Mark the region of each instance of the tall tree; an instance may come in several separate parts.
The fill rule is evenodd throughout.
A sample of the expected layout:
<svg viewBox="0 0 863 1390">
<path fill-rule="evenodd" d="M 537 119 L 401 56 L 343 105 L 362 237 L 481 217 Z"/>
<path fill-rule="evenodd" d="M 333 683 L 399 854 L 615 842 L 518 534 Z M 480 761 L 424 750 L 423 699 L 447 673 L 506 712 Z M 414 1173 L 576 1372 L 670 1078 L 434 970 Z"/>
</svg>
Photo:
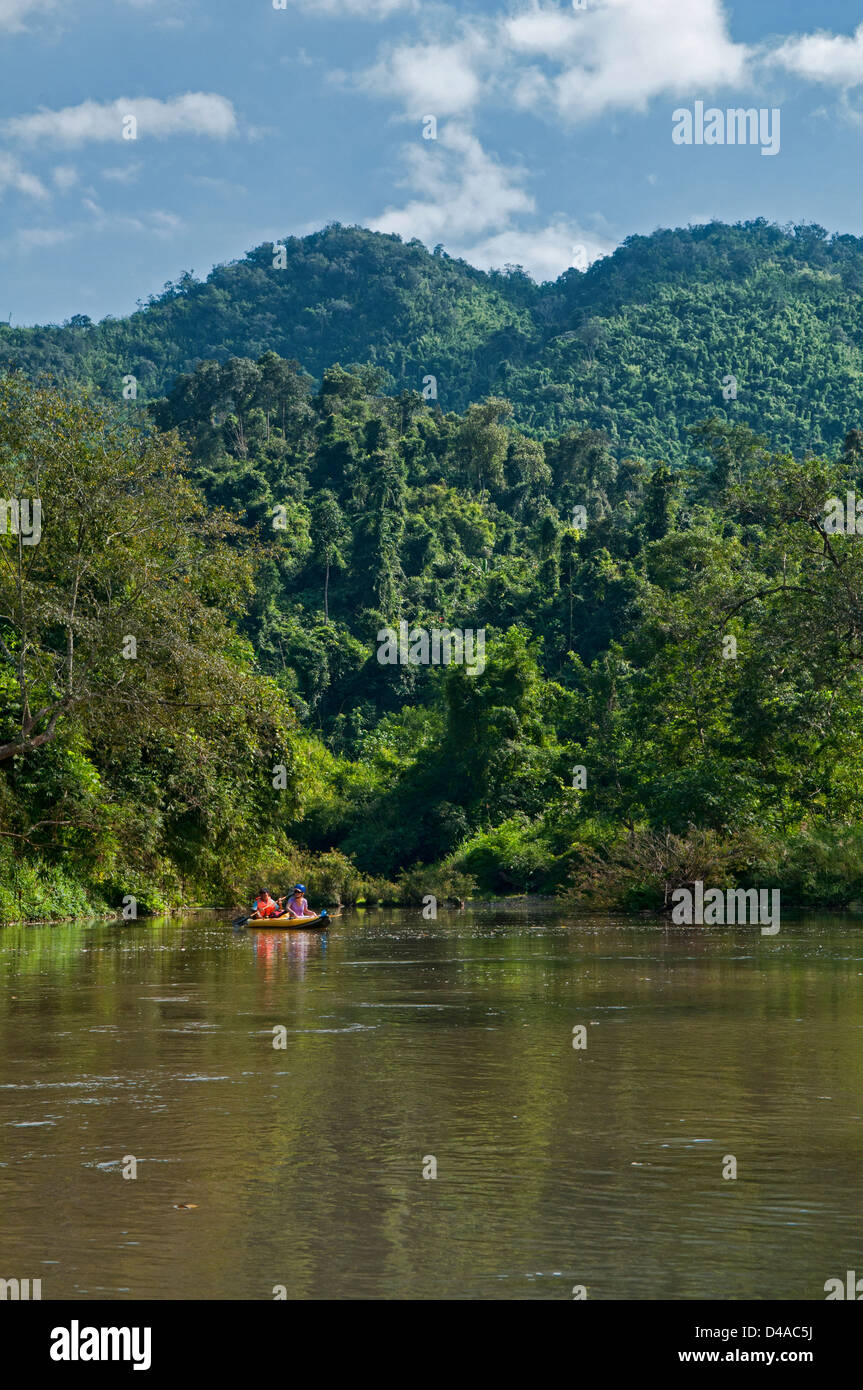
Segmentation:
<svg viewBox="0 0 863 1390">
<path fill-rule="evenodd" d="M 342 550 L 351 534 L 343 513 L 333 492 L 327 489 L 315 495 L 312 504 L 312 545 L 315 556 L 325 570 L 324 599 L 324 620 L 327 625 L 329 621 L 329 609 L 328 602 L 330 571 L 332 567 L 343 569 L 346 563 Z"/>
<path fill-rule="evenodd" d="M 212 719 L 236 697 L 228 691 L 243 677 L 228 655 L 234 639 L 225 615 L 239 612 L 251 587 L 251 570 L 237 553 L 219 542 L 220 519 L 207 517 L 200 499 L 182 474 L 183 456 L 175 437 L 134 429 L 83 399 L 67 397 L 14 376 L 0 380 L 0 496 L 40 502 L 42 534 L 30 545 L 21 534 L 0 534 L 0 666 L 9 698 L 0 736 L 0 761 L 28 754 L 54 741 L 65 722 L 83 716 L 143 736 L 145 729 L 169 726 L 185 711 L 209 709 Z"/>
</svg>

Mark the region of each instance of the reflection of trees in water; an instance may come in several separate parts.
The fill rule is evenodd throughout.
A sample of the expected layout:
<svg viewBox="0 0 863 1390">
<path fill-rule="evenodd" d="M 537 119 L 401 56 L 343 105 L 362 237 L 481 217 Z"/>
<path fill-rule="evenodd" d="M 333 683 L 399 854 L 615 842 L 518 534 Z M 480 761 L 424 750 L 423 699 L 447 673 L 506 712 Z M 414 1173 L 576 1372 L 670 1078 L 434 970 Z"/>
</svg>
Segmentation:
<svg viewBox="0 0 863 1390">
<path fill-rule="evenodd" d="M 326 932 L 315 933 L 298 931 L 264 931 L 254 932 L 253 949 L 257 964 L 263 969 L 267 978 L 272 978 L 275 967 L 279 961 L 288 961 L 298 965 L 297 977 L 301 980 L 305 977 L 305 963 L 312 953 L 323 954 L 326 949 Z"/>
</svg>

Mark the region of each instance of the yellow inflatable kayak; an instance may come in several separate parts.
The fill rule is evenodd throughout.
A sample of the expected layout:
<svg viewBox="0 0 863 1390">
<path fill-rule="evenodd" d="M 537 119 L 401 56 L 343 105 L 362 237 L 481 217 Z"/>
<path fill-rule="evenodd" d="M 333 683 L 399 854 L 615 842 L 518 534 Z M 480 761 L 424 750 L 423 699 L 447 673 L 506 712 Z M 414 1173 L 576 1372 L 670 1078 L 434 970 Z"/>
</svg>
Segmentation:
<svg viewBox="0 0 863 1390">
<path fill-rule="evenodd" d="M 265 927 L 274 929 L 301 930 L 312 928 L 323 928 L 329 925 L 331 920 L 328 914 L 325 910 L 320 914 L 311 915 L 302 918 L 286 916 L 265 918 L 254 916 L 247 918 L 244 925 Z"/>
</svg>

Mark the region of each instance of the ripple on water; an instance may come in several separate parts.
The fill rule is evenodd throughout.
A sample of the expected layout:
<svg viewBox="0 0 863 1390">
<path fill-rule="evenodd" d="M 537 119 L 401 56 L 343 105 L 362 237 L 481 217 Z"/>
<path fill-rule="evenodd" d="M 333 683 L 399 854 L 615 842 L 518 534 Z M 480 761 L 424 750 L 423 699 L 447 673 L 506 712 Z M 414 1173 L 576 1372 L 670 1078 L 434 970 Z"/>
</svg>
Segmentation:
<svg viewBox="0 0 863 1390">
<path fill-rule="evenodd" d="M 366 1008 L 427 1009 L 439 1010 L 457 1008 L 464 1008 L 469 1006 L 458 1004 L 406 1003 L 360 1003 L 359 1007 Z"/>
<path fill-rule="evenodd" d="M 190 1074 L 185 1076 L 174 1075 L 172 1079 L 181 1082 L 200 1082 L 223 1081 L 231 1081 L 235 1078 L 225 1075 L 213 1076 L 201 1074 Z"/>
<path fill-rule="evenodd" d="M 357 1023 L 354 1023 L 341 1028 L 303 1028 L 285 1029 L 288 1034 L 339 1034 L 374 1031 L 380 1026 Z M 266 1035 L 271 1035 L 268 1031 Z"/>
</svg>

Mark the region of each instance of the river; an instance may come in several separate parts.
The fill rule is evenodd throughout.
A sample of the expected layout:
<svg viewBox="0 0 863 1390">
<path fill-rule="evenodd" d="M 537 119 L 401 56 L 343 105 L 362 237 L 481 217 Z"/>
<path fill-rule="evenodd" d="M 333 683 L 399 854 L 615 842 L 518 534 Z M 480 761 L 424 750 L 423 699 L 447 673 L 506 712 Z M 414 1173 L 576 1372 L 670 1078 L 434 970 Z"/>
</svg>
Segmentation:
<svg viewBox="0 0 863 1390">
<path fill-rule="evenodd" d="M 42 1279 L 42 1298 L 272 1299 L 281 1291 L 301 1299 L 571 1299 L 582 1288 L 589 1299 L 824 1299 L 824 1281 L 863 1268 L 863 917 L 786 916 L 774 938 L 746 928 L 674 928 L 659 919 L 571 918 L 555 910 L 470 910 L 424 921 L 419 910 L 349 914 L 324 935 L 234 931 L 223 919 L 204 914 L 136 923 L 0 928 L 0 1277 Z"/>
</svg>

